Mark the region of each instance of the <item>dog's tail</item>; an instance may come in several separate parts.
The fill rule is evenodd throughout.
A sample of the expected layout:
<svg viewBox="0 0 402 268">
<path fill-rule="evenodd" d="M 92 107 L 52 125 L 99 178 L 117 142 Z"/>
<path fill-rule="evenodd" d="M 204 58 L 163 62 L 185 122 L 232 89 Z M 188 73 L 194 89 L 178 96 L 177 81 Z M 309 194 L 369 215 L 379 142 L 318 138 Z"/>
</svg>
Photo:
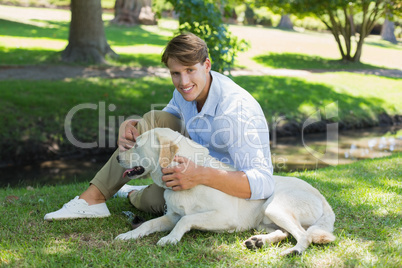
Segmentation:
<svg viewBox="0 0 402 268">
<path fill-rule="evenodd" d="M 325 201 L 324 203 L 323 212 L 322 216 L 318 219 L 316 223 L 315 223 L 307 229 L 307 232 L 310 238 L 313 243 L 322 244 L 330 243 L 331 242 L 335 240 L 336 238 L 332 233 L 334 228 L 335 216 L 335 215 L 332 209 L 329 204 Z"/>
</svg>

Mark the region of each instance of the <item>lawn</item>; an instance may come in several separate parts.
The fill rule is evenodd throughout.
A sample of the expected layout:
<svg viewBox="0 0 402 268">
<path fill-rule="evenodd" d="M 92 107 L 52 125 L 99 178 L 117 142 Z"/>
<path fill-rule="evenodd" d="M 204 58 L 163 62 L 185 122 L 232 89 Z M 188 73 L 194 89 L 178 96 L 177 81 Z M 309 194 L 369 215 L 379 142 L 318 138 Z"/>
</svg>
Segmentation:
<svg viewBox="0 0 402 268">
<path fill-rule="evenodd" d="M 137 241 L 125 242 L 113 240 L 118 234 L 129 230 L 129 226 L 121 212 L 129 210 L 150 220 L 151 216 L 135 210 L 125 199 L 117 198 L 106 202 L 112 214 L 109 218 L 65 221 L 48 223 L 43 221 L 43 215 L 56 209 L 86 188 L 88 183 L 79 183 L 59 186 L 0 188 L 0 207 L 3 215 L 0 219 L 1 229 L 0 253 L 1 267 L 68 267 L 73 266 L 118 267 L 247 267 L 251 266 L 266 267 L 402 267 L 402 235 L 402 171 L 399 167 L 402 159 L 402 154 L 396 154 L 391 157 L 361 161 L 353 164 L 288 174 L 302 178 L 321 191 L 333 208 L 336 215 L 335 229 L 336 241 L 327 245 L 313 245 L 308 248 L 304 255 L 282 258 L 278 254 L 291 246 L 296 242 L 292 237 L 276 245 L 269 246 L 256 251 L 249 251 L 241 243 L 256 232 L 251 230 L 246 232 L 217 234 L 211 232 L 189 231 L 177 246 L 158 247 L 155 242 L 168 233 L 157 233 Z M 137 180 L 132 184 L 148 184 L 149 180 Z"/>
<path fill-rule="evenodd" d="M 256 231 L 227 234 L 193 231 L 186 234 L 179 245 L 161 248 L 154 245 L 165 234 L 155 234 L 139 241 L 117 242 L 113 240 L 116 235 L 130 229 L 121 212 L 129 209 L 149 220 L 152 216 L 136 211 L 125 199 L 111 199 L 107 204 L 113 215 L 109 218 L 48 223 L 43 221 L 43 215 L 56 209 L 86 188 L 88 183 L 72 183 L 56 186 L 27 186 L 0 188 L 0 208 L 3 215 L 0 219 L 0 267 L 62 267 L 79 266 L 114 267 L 118 266 L 219 267 L 402 267 L 402 214 L 401 153 L 390 157 L 363 161 L 352 164 L 289 174 L 304 179 L 320 190 L 332 206 L 337 217 L 335 228 L 336 242 L 323 246 L 312 245 L 303 256 L 281 258 L 278 254 L 295 243 L 294 238 L 257 251 L 248 251 L 241 243 Z M 305 119 L 318 111 L 324 116 L 335 107 L 337 113 L 330 120 L 341 122 L 349 128 L 378 124 L 380 114 L 402 115 L 402 79 L 357 73 L 352 71 L 401 68 L 402 52 L 400 45 L 386 45 L 371 36 L 363 51 L 362 63 L 357 65 L 343 65 L 335 60 L 339 57 L 335 43 L 328 34 L 290 32 L 269 28 L 230 26 L 234 34 L 251 42 L 251 49 L 241 54 L 238 61 L 238 67 L 257 68 L 283 68 L 312 70 L 321 69 L 306 76 L 238 76 L 232 78 L 251 93 L 260 103 L 271 125 L 280 115 L 291 121 L 302 123 Z M 80 109 L 71 120 L 71 130 L 77 140 L 84 142 L 100 142 L 103 136 L 106 149 L 114 148 L 117 125 L 128 116 L 140 116 L 153 107 L 160 108 L 169 101 L 173 90 L 170 79 L 158 77 L 108 79 L 97 77 L 57 80 L 2 80 L 0 84 L 0 162 L 22 162 L 55 158 L 78 150 L 65 137 L 65 124 L 68 113 L 83 104 L 93 108 Z M 67 45 L 69 10 L 38 9 L 0 6 L 0 69 L 11 65 L 25 65 L 30 64 L 59 65 L 60 51 Z M 161 20 L 158 26 L 120 27 L 104 24 L 108 42 L 121 57 L 109 63 L 114 66 L 160 66 L 160 53 L 178 25 L 174 20 Z M 149 184 L 149 179 L 131 182 L 135 184 Z M 104 14 L 104 20 L 111 20 L 113 14 Z"/>
</svg>

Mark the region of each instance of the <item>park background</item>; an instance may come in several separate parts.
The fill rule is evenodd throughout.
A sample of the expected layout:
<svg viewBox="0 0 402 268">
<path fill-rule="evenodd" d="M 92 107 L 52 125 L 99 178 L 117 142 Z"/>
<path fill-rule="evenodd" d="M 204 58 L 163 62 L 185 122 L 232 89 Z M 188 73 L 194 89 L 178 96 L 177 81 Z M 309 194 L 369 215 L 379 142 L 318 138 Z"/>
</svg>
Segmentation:
<svg viewBox="0 0 402 268">
<path fill-rule="evenodd" d="M 402 225 L 401 221 L 402 189 L 400 117 L 402 113 L 402 69 L 401 28 L 398 16 L 394 20 L 395 42 L 382 40 L 380 35 L 368 35 L 364 43 L 360 62 L 347 63 L 339 61 L 341 56 L 334 37 L 314 15 L 301 18 L 291 15 L 293 29 L 277 28 L 283 14 L 268 4 L 259 7 L 252 1 L 246 1 L 249 5 L 228 1 L 236 12 L 237 21 L 231 16 L 225 20 L 232 35 L 247 42 L 249 48 L 238 52 L 230 70 L 232 79 L 249 91 L 260 103 L 267 117 L 275 144 L 271 144 L 277 165 L 275 171 L 302 178 L 320 190 L 332 205 L 337 216 L 335 235 L 339 238 L 329 246 L 312 246 L 305 255 L 282 259 L 277 254 L 294 242 L 291 238 L 283 243 L 254 252 L 246 250 L 241 243 L 255 231 L 227 234 L 191 231 L 178 246 L 160 248 L 155 245 L 161 234 L 128 243 L 113 242 L 113 237 L 130 228 L 120 211 L 131 210 L 148 219 L 152 216 L 142 214 L 129 206 L 126 200 L 114 199 L 107 202 L 113 216 L 106 219 L 44 223 L 43 214 L 56 209 L 86 188 L 88 180 L 115 148 L 115 137 L 120 117 L 143 114 L 155 104 L 166 104 L 170 99 L 172 88 L 168 72 L 160 62 L 160 55 L 164 45 L 180 28 L 178 16 L 165 1 L 154 1 L 152 8 L 159 16 L 155 25 L 128 25 L 113 24 L 115 1 L 102 1 L 104 28 L 107 43 L 119 57 L 107 56 L 104 62 L 68 63 L 62 60 L 62 52 L 69 43 L 69 28 L 71 17 L 68 1 L 0 1 L 0 152 L 1 176 L 0 203 L 2 212 L 0 261 L 2 266 L 182 266 L 264 266 L 341 267 L 357 266 L 400 267 L 402 263 Z M 321 169 L 324 164 L 308 154 L 300 142 L 303 122 L 317 111 L 325 116 L 326 107 L 332 107 L 335 102 L 339 114 L 336 118 L 325 119 L 305 130 L 312 137 L 308 146 L 325 154 L 326 125 L 330 123 L 338 123 L 341 137 L 345 132 L 346 142 L 337 144 L 340 165 Z M 84 103 L 97 104 L 97 110 L 88 109 L 77 114 L 71 123 L 71 132 L 82 142 L 96 142 L 104 145 L 88 149 L 76 148 L 65 136 L 65 119 L 70 109 Z M 150 179 L 145 179 L 132 184 L 148 184 Z M 378 20 L 378 26 L 386 21 L 383 17 Z M 104 121 L 99 120 L 102 106 Z M 191 4 L 210 1 L 187 1 Z M 285 169 L 283 163 L 294 163 Z"/>
</svg>

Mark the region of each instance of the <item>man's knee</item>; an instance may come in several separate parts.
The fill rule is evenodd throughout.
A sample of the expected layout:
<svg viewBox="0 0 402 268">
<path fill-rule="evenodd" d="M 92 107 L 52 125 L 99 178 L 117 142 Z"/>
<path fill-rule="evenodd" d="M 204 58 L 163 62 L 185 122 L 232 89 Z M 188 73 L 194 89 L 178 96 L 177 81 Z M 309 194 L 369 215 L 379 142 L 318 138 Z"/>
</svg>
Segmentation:
<svg viewBox="0 0 402 268">
<path fill-rule="evenodd" d="M 132 204 L 138 209 L 145 212 L 151 213 L 157 215 L 163 215 L 165 211 L 164 189 L 154 184 L 152 184 L 144 189 L 137 192 L 132 193 L 129 197 Z"/>
<path fill-rule="evenodd" d="M 160 198 L 156 198 L 151 196 L 146 195 L 148 196 L 143 196 L 142 201 L 137 208 L 138 209 L 142 211 L 154 214 L 160 216 L 164 214 L 165 212 L 165 201 L 162 197 L 162 201 Z"/>
<path fill-rule="evenodd" d="M 152 111 L 145 113 L 143 117 L 143 120 L 141 120 L 138 126 L 138 129 L 141 134 L 151 129 L 160 127 L 163 128 L 169 128 L 175 131 L 182 132 L 180 133 L 185 134 L 185 126 L 184 121 L 169 113 L 164 111 L 152 110 Z"/>
</svg>

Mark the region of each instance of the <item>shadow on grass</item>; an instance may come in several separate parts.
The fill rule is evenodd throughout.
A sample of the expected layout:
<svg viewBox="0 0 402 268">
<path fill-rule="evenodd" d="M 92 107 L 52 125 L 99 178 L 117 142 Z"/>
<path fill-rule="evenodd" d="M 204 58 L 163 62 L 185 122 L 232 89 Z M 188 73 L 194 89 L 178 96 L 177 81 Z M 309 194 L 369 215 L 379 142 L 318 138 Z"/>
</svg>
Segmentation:
<svg viewBox="0 0 402 268">
<path fill-rule="evenodd" d="M 383 48 L 394 49 L 400 49 L 400 47 L 402 44 L 402 42 L 399 41 L 395 44 L 388 41 L 382 40 L 374 41 L 370 40 L 366 40 L 365 43 L 367 45 L 375 46 Z"/>
<path fill-rule="evenodd" d="M 152 108 L 152 104 L 161 104 L 158 108 L 164 107 L 170 99 L 173 89 L 168 79 L 152 78 L 124 79 L 106 79 L 92 78 L 90 79 L 77 79 L 61 81 L 15 81 L 3 80 L 0 87 L 0 114 L 4 115 L 4 121 L 0 126 L 1 140 L 0 144 L 1 160 L 13 163 L 31 163 L 35 161 L 42 161 L 56 157 L 77 153 L 91 154 L 117 146 L 115 136 L 122 119 L 137 115 L 141 116 Z M 77 141 L 87 143 L 100 142 L 100 135 L 104 135 L 105 148 L 81 149 L 72 145 L 65 135 L 64 122 L 69 111 L 76 106 L 85 103 L 97 104 L 96 109 L 80 109 L 71 120 L 71 132 Z M 102 102 L 108 107 L 115 104 L 116 109 L 112 112 L 106 108 L 105 125 L 112 129 L 99 134 L 99 114 L 101 110 L 100 106 Z M 53 144 L 58 147 L 55 152 L 52 148 Z"/>
<path fill-rule="evenodd" d="M 23 23 L 0 19 L 1 35 L 6 36 L 20 37 L 35 38 L 39 38 L 62 39 L 67 40 L 69 31 L 69 22 L 50 22 L 46 21 L 47 27 L 43 26 L 38 26 L 30 24 Z"/>
<path fill-rule="evenodd" d="M 252 59 L 263 65 L 268 67 L 275 68 L 298 69 L 311 70 L 315 69 L 332 71 L 337 70 L 345 70 L 368 69 L 376 69 L 383 68 L 377 66 L 361 63 L 346 63 L 339 60 L 323 58 L 319 56 L 308 55 L 304 54 L 290 53 L 268 53 L 270 54 L 257 56 Z"/>
<path fill-rule="evenodd" d="M 160 54 L 119 54 L 118 58 L 114 59 L 107 58 L 107 61 L 111 64 L 115 66 L 124 65 L 124 66 L 137 67 L 144 67 L 157 66 L 161 67 L 164 66 L 161 61 L 161 57 Z"/>
<path fill-rule="evenodd" d="M 5 65 L 10 64 L 14 65 L 37 64 L 50 64 L 59 63 L 61 58 L 61 51 L 49 50 L 37 48 L 31 49 L 0 47 L 0 52 L 1 64 Z"/>
<path fill-rule="evenodd" d="M 320 110 L 325 116 L 324 108 L 331 103 L 338 102 L 338 106 L 339 110 L 338 115 L 340 120 L 352 124 L 358 121 L 370 120 L 377 119 L 376 116 L 384 112 L 383 106 L 385 101 L 377 98 L 360 97 L 344 94 L 337 92 L 330 86 L 318 83 L 313 83 L 297 78 L 286 77 L 242 76 L 233 78 L 237 83 L 248 90 L 258 101 L 262 107 L 266 117 L 270 120 L 273 116 L 284 115 L 291 119 L 302 122 L 315 111 Z M 305 110 L 304 107 L 310 107 Z M 353 114 L 349 113 L 353 110 Z"/>
<path fill-rule="evenodd" d="M 98 105 L 96 110 L 90 109 L 82 109 L 72 119 L 71 126 L 74 137 L 81 142 L 99 142 L 99 103 L 104 101 L 107 108 L 111 103 L 117 107 L 113 112 L 106 109 L 106 126 L 119 126 L 120 117 L 126 118 L 132 115 L 142 115 L 151 109 L 156 104 L 160 104 L 157 109 L 167 104 L 171 97 L 173 89 L 171 82 L 167 79 L 145 77 L 136 79 L 107 79 L 97 78 L 60 81 L 18 81 L 6 80 L 2 81 L 0 93 L 0 113 L 5 115 L 6 119 L 0 127 L 1 138 L 0 149 L 2 153 L 7 159 L 21 162 L 35 160 L 42 160 L 54 156 L 54 152 L 48 150 L 50 144 L 58 145 L 57 155 L 79 150 L 71 145 L 69 141 L 65 138 L 64 121 L 69 110 L 79 104 L 90 103 Z M 325 120 L 325 106 L 338 101 L 339 111 L 338 118 L 345 123 L 354 126 L 360 122 L 373 120 L 379 114 L 383 112 L 382 106 L 384 101 L 376 98 L 364 98 L 338 93 L 327 85 L 310 83 L 301 79 L 286 77 L 235 77 L 235 81 L 245 88 L 259 101 L 269 122 L 275 121 L 275 116 L 286 115 L 287 119 L 302 123 L 311 113 L 320 110 Z M 108 131 L 104 135 L 107 142 L 112 134 Z M 309 106 L 307 111 L 302 107 Z M 116 146 L 113 141 L 110 146 Z M 349 111 L 354 111 L 352 116 Z M 330 120 L 338 120 L 336 117 Z"/>
<path fill-rule="evenodd" d="M 69 30 L 69 22 L 38 21 L 48 26 L 39 26 L 0 19 L 0 23 L 1 35 L 18 37 L 59 39 L 68 40 Z M 105 33 L 109 43 L 109 45 L 123 46 L 142 45 L 148 45 L 165 46 L 169 38 L 155 34 L 145 30 L 140 26 L 128 27 L 105 24 Z"/>
<path fill-rule="evenodd" d="M 77 65 L 81 64 L 74 64 L 61 62 L 61 49 L 60 51 L 37 48 L 30 49 L 26 48 L 15 48 L 1 47 L 0 45 L 0 52 L 1 64 L 6 65 L 15 65 L 38 64 L 56 64 Z M 164 66 L 161 62 L 159 54 L 118 54 L 119 56 L 115 59 L 107 56 L 106 59 L 108 63 L 114 66 L 146 67 L 153 66 Z"/>
</svg>

